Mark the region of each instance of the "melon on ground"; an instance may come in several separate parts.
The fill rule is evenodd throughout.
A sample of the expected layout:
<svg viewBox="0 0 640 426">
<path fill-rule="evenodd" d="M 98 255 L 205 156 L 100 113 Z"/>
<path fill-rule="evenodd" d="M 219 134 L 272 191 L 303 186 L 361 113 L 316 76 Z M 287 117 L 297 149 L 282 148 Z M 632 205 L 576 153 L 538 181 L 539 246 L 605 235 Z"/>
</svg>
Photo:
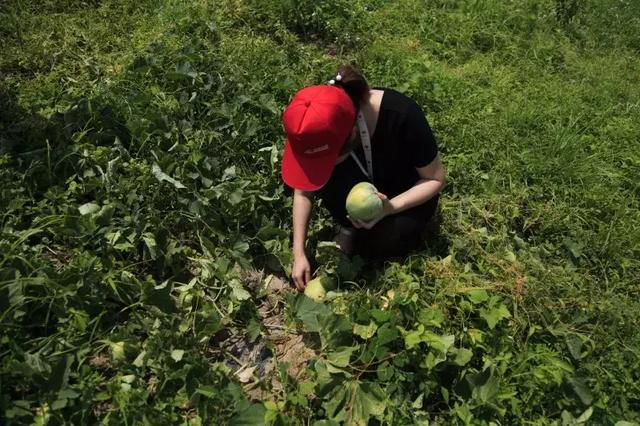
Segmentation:
<svg viewBox="0 0 640 426">
<path fill-rule="evenodd" d="M 326 275 L 322 275 L 318 277 L 309 281 L 305 288 L 304 294 L 308 297 L 318 302 L 323 301 L 326 295 L 327 291 L 333 290 L 335 287 L 335 281 L 330 277 Z"/>
</svg>

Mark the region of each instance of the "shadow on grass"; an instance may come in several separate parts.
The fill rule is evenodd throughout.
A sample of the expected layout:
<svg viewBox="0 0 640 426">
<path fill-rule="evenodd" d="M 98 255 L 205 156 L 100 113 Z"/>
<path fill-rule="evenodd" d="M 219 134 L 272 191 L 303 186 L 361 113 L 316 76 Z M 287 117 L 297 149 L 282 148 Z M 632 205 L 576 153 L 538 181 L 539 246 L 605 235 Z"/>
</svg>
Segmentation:
<svg viewBox="0 0 640 426">
<path fill-rule="evenodd" d="M 403 256 L 384 258 L 368 258 L 355 254 L 349 257 L 343 255 L 338 267 L 338 273 L 343 281 L 354 282 L 377 283 L 385 274 L 387 269 L 395 264 L 408 265 L 411 270 L 414 266 L 421 269 L 425 260 L 431 258 L 441 259 L 449 255 L 451 242 L 449 238 L 441 232 L 442 215 L 439 209 L 429 222 L 424 230 L 418 247 Z M 332 227 L 324 227 L 309 244 L 314 247 L 319 241 L 331 241 L 334 235 Z M 323 265 L 315 255 L 309 258 L 312 272 L 322 269 Z"/>
<path fill-rule="evenodd" d="M 95 145 L 112 145 L 117 138 L 127 146 L 131 139 L 130 132 L 114 113 L 112 108 L 95 100 L 81 99 L 62 113 L 58 112 L 47 118 L 34 111 L 28 110 L 20 106 L 16 96 L 5 88 L 0 87 L 0 154 L 7 154 L 11 160 L 6 164 L 22 177 L 23 184 L 36 196 L 52 185 L 62 183 L 76 171 L 76 163 L 79 143 L 89 143 Z"/>
</svg>

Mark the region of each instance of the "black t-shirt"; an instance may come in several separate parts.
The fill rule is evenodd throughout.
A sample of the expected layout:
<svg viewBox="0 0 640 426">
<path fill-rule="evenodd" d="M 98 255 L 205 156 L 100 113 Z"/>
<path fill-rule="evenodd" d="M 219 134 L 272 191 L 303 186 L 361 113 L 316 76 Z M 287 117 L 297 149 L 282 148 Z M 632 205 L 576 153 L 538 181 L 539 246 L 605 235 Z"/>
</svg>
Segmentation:
<svg viewBox="0 0 640 426">
<path fill-rule="evenodd" d="M 378 191 L 392 198 L 412 187 L 420 178 L 416 169 L 430 164 L 438 153 L 436 140 L 421 108 L 415 101 L 393 89 L 380 89 L 384 91 L 376 127 L 371 139 L 371 145 L 374 177 L 373 182 Z M 329 181 L 317 192 L 324 204 L 339 221 L 346 215 L 344 204 L 349 191 L 356 183 L 369 180 L 358 166 L 353 158 L 350 156 L 335 167 Z M 354 152 L 366 170 L 366 163 L 363 149 L 360 145 Z"/>
</svg>

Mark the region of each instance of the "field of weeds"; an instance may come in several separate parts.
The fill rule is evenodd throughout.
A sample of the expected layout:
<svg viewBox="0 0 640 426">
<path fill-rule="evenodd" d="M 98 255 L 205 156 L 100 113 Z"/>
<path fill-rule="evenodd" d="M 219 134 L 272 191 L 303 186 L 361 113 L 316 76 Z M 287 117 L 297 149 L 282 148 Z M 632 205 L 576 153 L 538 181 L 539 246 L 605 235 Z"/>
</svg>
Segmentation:
<svg viewBox="0 0 640 426">
<path fill-rule="evenodd" d="M 633 0 L 334 0 L 319 2 L 308 0 L 6 0 L 0 3 L 0 424 L 98 424 L 449 425 L 638 425 L 640 416 L 640 2 Z M 335 270 L 342 282 L 326 303 L 316 303 L 295 291 L 290 282 L 291 192 L 281 183 L 282 111 L 299 87 L 327 82 L 340 63 L 355 62 L 373 85 L 394 88 L 414 98 L 424 110 L 436 136 L 449 181 L 440 201 L 441 227 L 421 251 L 400 262 L 369 264 L 342 257 L 331 243 L 333 227 L 325 210 L 315 209 L 308 247 L 316 265 Z"/>
</svg>

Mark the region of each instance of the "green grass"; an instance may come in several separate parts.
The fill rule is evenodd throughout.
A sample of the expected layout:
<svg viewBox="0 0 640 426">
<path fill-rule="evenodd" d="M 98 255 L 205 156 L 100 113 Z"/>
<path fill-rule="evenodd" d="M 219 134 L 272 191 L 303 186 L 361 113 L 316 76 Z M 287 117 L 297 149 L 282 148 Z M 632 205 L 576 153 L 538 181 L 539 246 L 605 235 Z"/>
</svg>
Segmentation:
<svg viewBox="0 0 640 426">
<path fill-rule="evenodd" d="M 9 1 L 0 5 L 0 418 L 8 424 L 335 424 L 600 424 L 621 426 L 640 423 L 640 285 L 640 149 L 640 73 L 639 2 L 614 0 L 332 1 L 319 3 L 306 0 L 158 1 Z M 291 200 L 278 175 L 282 146 L 281 111 L 298 88 L 327 81 L 340 62 L 357 62 L 372 84 L 404 90 L 424 108 L 436 135 L 448 175 L 441 203 L 442 231 L 425 249 L 403 261 L 364 266 L 344 260 L 322 241 L 331 238 L 331 223 L 323 210 L 315 211 L 309 244 L 317 265 L 336 269 L 342 281 L 338 294 L 323 306 L 294 293 L 273 292 L 269 284 L 288 273 Z M 268 347 L 273 356 L 273 369 L 247 371 L 255 360 L 234 347 L 240 337 L 252 348 Z"/>
</svg>

